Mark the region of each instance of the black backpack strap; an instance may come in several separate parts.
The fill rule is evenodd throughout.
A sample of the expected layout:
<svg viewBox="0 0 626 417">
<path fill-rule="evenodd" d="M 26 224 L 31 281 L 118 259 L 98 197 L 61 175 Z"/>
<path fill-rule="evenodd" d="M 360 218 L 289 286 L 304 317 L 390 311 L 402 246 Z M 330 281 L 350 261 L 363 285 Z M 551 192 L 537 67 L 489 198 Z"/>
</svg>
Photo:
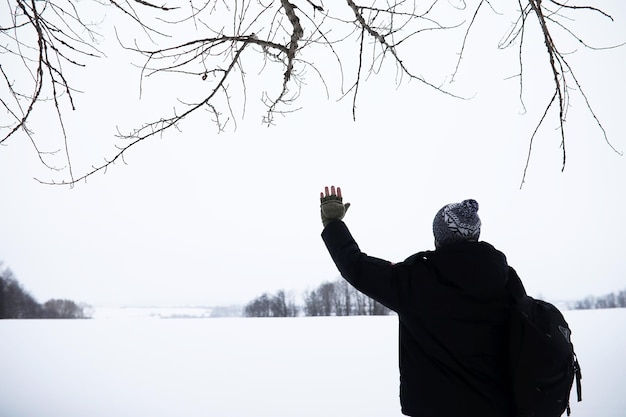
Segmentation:
<svg viewBox="0 0 626 417">
<path fill-rule="evenodd" d="M 576 355 L 574 355 L 574 366 L 576 381 L 577 396 L 577 400 L 578 402 L 582 401 L 582 382 L 581 384 L 582 376 L 581 369 L 578 361 Z"/>
<path fill-rule="evenodd" d="M 574 367 L 576 386 L 577 396 L 577 400 L 578 402 L 582 401 L 582 386 L 581 382 L 582 378 L 581 369 L 579 363 L 575 354 L 574 355 Z M 568 402 L 566 410 L 567 412 L 567 416 L 571 416 L 571 410 L 569 402 Z"/>
</svg>

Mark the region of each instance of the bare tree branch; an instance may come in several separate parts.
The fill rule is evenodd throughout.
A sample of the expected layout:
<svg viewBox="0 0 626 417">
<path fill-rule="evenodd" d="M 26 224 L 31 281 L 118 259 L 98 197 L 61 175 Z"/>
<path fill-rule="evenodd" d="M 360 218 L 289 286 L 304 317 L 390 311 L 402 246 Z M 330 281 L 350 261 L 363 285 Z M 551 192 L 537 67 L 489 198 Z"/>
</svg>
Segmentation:
<svg viewBox="0 0 626 417">
<path fill-rule="evenodd" d="M 318 78 L 328 97 L 330 90 L 337 89 L 339 101 L 351 95 L 352 118 L 357 119 L 356 108 L 364 83 L 389 65 L 396 70 L 396 84 L 412 80 L 451 98 L 464 99 L 449 89 L 450 84 L 437 83 L 421 75 L 429 59 L 425 56 L 414 56 L 414 49 L 428 32 L 462 30 L 460 48 L 450 82 L 455 80 L 473 30 L 488 6 L 494 14 L 499 15 L 489 0 L 478 0 L 470 6 L 464 2 L 455 9 L 450 2 L 406 0 L 373 0 L 363 5 L 357 0 L 336 1 L 326 5 L 317 0 L 184 0 L 171 0 L 173 4 L 158 4 L 151 0 L 99 0 L 126 21 L 134 23 L 130 32 L 116 31 L 120 46 L 140 58 L 140 95 L 149 80 L 175 76 L 185 87 L 173 104 L 171 114 L 152 121 L 137 121 L 137 126 L 115 136 L 113 154 L 87 172 L 75 176 L 63 114 L 66 108 L 75 109 L 74 95 L 78 92 L 63 65 L 81 68 L 85 59 L 105 56 L 97 48 L 98 35 L 90 23 L 83 20 L 75 0 L 7 0 L 11 10 L 10 21 L 0 20 L 0 52 L 12 62 L 0 66 L 2 86 L 7 93 L 0 96 L 0 104 L 6 111 L 0 122 L 0 144 L 6 144 L 10 138 L 25 134 L 43 165 L 65 174 L 63 181 L 40 181 L 49 184 L 73 184 L 124 160 L 124 155 L 138 143 L 181 127 L 181 122 L 203 109 L 219 133 L 245 115 L 249 94 L 253 94 L 266 106 L 260 121 L 268 125 L 275 124 L 275 117 L 299 110 L 298 102 L 311 74 Z M 551 97 L 531 135 L 522 185 L 526 177 L 534 142 L 554 109 L 557 114 L 563 169 L 566 162 L 566 120 L 572 92 L 577 91 L 608 145 L 617 153 L 574 72 L 561 49 L 565 38 L 574 39 L 578 45 L 590 49 L 603 49 L 591 45 L 571 29 L 572 18 L 582 13 L 598 14 L 612 20 L 612 16 L 593 6 L 581 6 L 553 0 L 517 0 L 519 9 L 513 25 L 499 43 L 500 49 L 519 44 L 519 99 L 526 110 L 522 91 L 535 85 L 524 83 L 525 49 L 536 51 L 545 46 L 547 70 L 554 86 Z M 52 151 L 46 150 L 28 124 L 36 110 L 55 112 L 61 140 Z M 539 28 L 544 46 L 527 44 L 525 34 L 528 25 Z M 466 16 L 465 20 L 447 24 L 450 7 Z M 250 68 L 257 71 L 257 79 L 250 80 Z M 64 163 L 52 162 L 62 155 Z M 30 84 L 23 84 L 26 73 Z M 537 20 L 527 19 L 533 13 Z"/>
<path fill-rule="evenodd" d="M 558 49 L 554 41 L 549 24 L 556 21 L 551 16 L 555 15 L 543 5 L 541 0 L 528 0 L 530 7 L 522 13 L 533 12 L 538 19 L 548 56 L 548 60 L 554 83 L 554 94 L 546 107 L 544 112 L 530 139 L 528 155 L 520 187 L 524 184 L 532 150 L 532 143 L 539 129 L 544 122 L 549 111 L 555 103 L 558 107 L 559 121 L 559 132 L 561 140 L 562 158 L 562 172 L 565 168 L 567 152 L 566 151 L 566 140 L 565 127 L 567 112 L 570 101 L 570 89 L 567 83 L 570 79 L 574 82 L 580 94 L 584 100 L 587 108 L 600 130 L 606 142 L 615 153 L 622 155 L 610 142 L 602 124 L 596 115 L 587 97 L 565 57 Z M 567 6 L 574 10 L 592 10 L 610 18 L 607 14 L 592 7 L 583 7 Z M 565 6 L 551 0 L 547 1 L 561 7 Z M 558 27 L 563 27 L 560 23 L 556 22 Z M 573 35 L 570 31 L 566 29 L 566 32 Z M 521 22 L 527 22 L 524 17 Z M 550 15 L 545 15 L 546 10 Z"/>
</svg>

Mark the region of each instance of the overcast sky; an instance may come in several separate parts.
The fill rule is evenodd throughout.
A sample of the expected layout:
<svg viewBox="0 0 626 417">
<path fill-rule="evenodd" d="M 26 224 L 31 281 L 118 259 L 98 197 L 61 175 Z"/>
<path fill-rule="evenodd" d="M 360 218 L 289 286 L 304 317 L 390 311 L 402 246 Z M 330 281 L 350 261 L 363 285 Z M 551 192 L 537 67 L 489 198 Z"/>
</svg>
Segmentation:
<svg viewBox="0 0 626 417">
<path fill-rule="evenodd" d="M 478 201 L 483 225 L 481 238 L 502 250 L 521 276 L 530 294 L 554 300 L 568 300 L 626 289 L 625 220 L 626 157 L 617 155 L 607 144 L 580 96 L 573 90 L 566 128 L 567 165 L 561 173 L 562 152 L 554 113 L 536 138 L 524 188 L 520 189 L 531 134 L 552 92 L 548 82 L 530 79 L 525 86 L 526 114 L 520 104 L 515 69 L 515 51 L 497 51 L 502 29 L 483 35 L 491 40 L 467 51 L 455 89 L 472 100 L 453 99 L 413 81 L 396 89 L 392 76 L 372 79 L 361 87 L 356 121 L 352 121 L 350 102 L 324 98 L 314 80 L 301 110 L 278 120 L 276 127 L 261 126 L 259 113 L 248 111 L 236 130 L 217 134 L 209 119 L 196 118 L 181 126 L 181 131 L 138 145 L 119 163 L 73 188 L 42 185 L 32 178 L 47 180 L 58 175 L 42 168 L 25 136 L 16 136 L 0 149 L 0 259 L 39 302 L 52 298 L 67 298 L 99 306 L 124 305 L 220 305 L 244 303 L 266 291 L 293 290 L 296 294 L 339 276 L 320 238 L 319 193 L 325 185 L 339 185 L 351 207 L 345 219 L 364 253 L 398 262 L 420 250 L 433 249 L 432 218 L 442 205 L 472 197 Z M 79 80 L 85 93 L 78 99 L 78 109 L 67 118 L 76 172 L 113 153 L 110 139 L 118 126 L 141 121 L 147 101 L 157 101 L 166 88 L 153 85 L 139 102 L 136 71 L 125 82 L 106 61 L 88 67 Z M 613 146 L 626 151 L 626 124 L 624 113 L 626 50 L 580 51 L 568 58 Z M 601 46 L 626 41 L 626 6 L 616 0 L 601 3 L 616 22 L 608 26 L 595 18 L 584 33 Z M 56 128 L 50 115 L 31 127 L 40 138 Z M 535 58 L 544 59 L 543 45 L 539 42 Z M 549 71 L 540 59 L 536 71 Z"/>
</svg>

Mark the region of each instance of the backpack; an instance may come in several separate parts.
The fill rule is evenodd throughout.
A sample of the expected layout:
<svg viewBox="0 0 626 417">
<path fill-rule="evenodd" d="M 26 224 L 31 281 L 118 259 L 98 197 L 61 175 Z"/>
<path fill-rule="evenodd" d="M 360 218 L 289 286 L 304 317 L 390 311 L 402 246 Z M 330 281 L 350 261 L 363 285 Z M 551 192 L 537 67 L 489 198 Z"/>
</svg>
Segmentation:
<svg viewBox="0 0 626 417">
<path fill-rule="evenodd" d="M 512 381 L 515 417 L 559 417 L 566 411 L 570 415 L 569 397 L 575 378 L 578 401 L 582 401 L 581 370 L 570 337 L 571 331 L 561 312 L 553 304 L 528 296 L 516 272 L 511 267 L 507 285 L 513 300 L 511 311 L 509 351 L 509 364 Z"/>
</svg>

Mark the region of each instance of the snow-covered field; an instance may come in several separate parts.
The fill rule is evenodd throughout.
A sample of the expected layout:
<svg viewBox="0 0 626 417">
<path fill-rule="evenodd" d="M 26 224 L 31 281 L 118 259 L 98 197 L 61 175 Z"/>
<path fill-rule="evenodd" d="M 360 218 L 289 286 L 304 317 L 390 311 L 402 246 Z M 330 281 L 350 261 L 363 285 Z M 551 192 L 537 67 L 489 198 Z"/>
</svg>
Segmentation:
<svg viewBox="0 0 626 417">
<path fill-rule="evenodd" d="M 295 417 L 318 416 L 331 417 L 399 417 L 397 357 L 397 317 L 343 317 L 274 319 L 167 319 L 118 316 L 110 319 L 0 321 L 0 417 Z M 564 312 L 573 330 L 573 339 L 583 370 L 583 403 L 572 403 L 572 417 L 626 417 L 626 389 L 624 383 L 626 372 L 626 309 Z"/>
</svg>

